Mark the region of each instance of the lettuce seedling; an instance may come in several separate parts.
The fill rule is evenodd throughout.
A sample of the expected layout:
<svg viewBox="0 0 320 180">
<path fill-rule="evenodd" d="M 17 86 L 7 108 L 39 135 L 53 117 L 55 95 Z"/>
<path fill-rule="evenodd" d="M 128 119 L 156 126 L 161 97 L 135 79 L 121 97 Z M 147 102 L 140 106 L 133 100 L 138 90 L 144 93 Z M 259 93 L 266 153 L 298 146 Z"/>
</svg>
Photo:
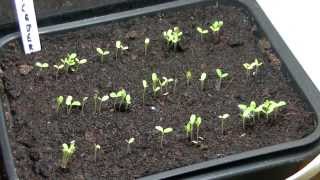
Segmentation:
<svg viewBox="0 0 320 180">
<path fill-rule="evenodd" d="M 209 31 L 206 29 L 202 29 L 201 27 L 197 27 L 197 32 L 200 34 L 200 38 L 202 42 L 203 40 L 203 35 L 208 34 Z"/>
<path fill-rule="evenodd" d="M 256 104 L 253 100 L 250 104 L 250 106 L 244 105 L 246 104 L 239 104 L 238 106 L 241 111 L 240 116 L 242 117 L 242 121 L 243 129 L 245 129 L 246 120 L 252 118 L 254 118 L 254 111 L 256 107 Z"/>
<path fill-rule="evenodd" d="M 202 118 L 199 116 L 198 115 L 195 122 L 196 128 L 196 137 L 198 143 L 199 137 L 199 129 L 202 122 Z"/>
<path fill-rule="evenodd" d="M 224 126 L 225 122 L 223 122 L 231 116 L 228 114 L 222 114 L 224 115 L 219 115 L 218 118 L 221 119 L 221 124 L 222 134 L 224 134 Z"/>
<path fill-rule="evenodd" d="M 260 61 L 256 58 L 253 63 L 255 67 L 255 73 L 253 74 L 257 75 L 258 73 L 259 67 L 263 65 L 263 63 L 262 62 L 258 62 Z"/>
<path fill-rule="evenodd" d="M 279 108 L 286 105 L 286 102 L 282 101 L 279 101 L 278 103 L 274 101 L 266 100 L 263 104 L 262 112 L 266 115 L 267 120 L 269 119 L 269 115 L 273 112 L 275 111 L 276 112 L 277 110 Z M 276 114 L 275 112 L 275 117 L 276 115 Z"/>
<path fill-rule="evenodd" d="M 69 115 L 70 111 L 71 113 L 72 107 L 77 106 L 81 107 L 79 106 L 81 106 L 81 102 L 79 101 L 73 101 L 73 97 L 71 96 L 67 96 L 65 103 L 67 106 L 67 111 Z"/>
<path fill-rule="evenodd" d="M 149 37 L 148 39 L 147 37 L 144 42 L 144 44 L 145 56 L 147 56 L 147 52 L 150 41 Z"/>
<path fill-rule="evenodd" d="M 160 90 L 162 94 L 162 90 L 164 86 L 167 94 L 168 91 L 168 84 L 174 81 L 174 79 L 172 78 L 162 77 L 163 81 L 159 81 L 160 86 Z"/>
<path fill-rule="evenodd" d="M 155 129 L 161 132 L 160 143 L 160 147 L 163 148 L 163 143 L 164 135 L 169 133 L 173 131 L 173 128 L 169 127 L 164 129 L 164 128 L 160 126 L 156 126 Z"/>
<path fill-rule="evenodd" d="M 99 105 L 99 109 L 98 110 L 100 114 L 101 111 L 103 101 L 104 102 L 108 100 L 109 100 L 109 96 L 108 95 L 104 95 L 106 96 L 98 97 L 99 102 L 100 101 Z"/>
<path fill-rule="evenodd" d="M 223 25 L 223 21 L 216 21 L 212 23 L 210 27 L 210 28 L 213 32 L 214 34 L 219 33 Z"/>
<path fill-rule="evenodd" d="M 222 79 L 226 78 L 229 74 L 227 73 L 225 73 L 221 70 L 223 69 L 216 69 L 216 73 L 218 77 L 218 80 L 216 86 L 217 91 L 220 91 L 221 87 Z"/>
<path fill-rule="evenodd" d="M 190 133 L 190 139 L 192 142 L 193 138 L 193 133 L 194 125 L 197 119 L 197 116 L 194 114 L 193 113 L 190 117 L 190 118 L 187 124 L 184 126 L 187 136 L 188 137 Z"/>
<path fill-rule="evenodd" d="M 60 70 L 64 68 L 64 65 L 62 64 L 58 65 L 54 65 L 54 68 L 58 69 L 56 71 L 56 80 L 58 76 Z"/>
<path fill-rule="evenodd" d="M 161 85 L 159 83 L 160 81 L 156 73 L 152 73 L 152 82 L 153 96 L 156 97 L 157 93 L 161 88 Z"/>
<path fill-rule="evenodd" d="M 64 143 L 62 146 L 62 154 L 63 152 L 62 158 L 61 167 L 65 169 L 66 168 L 68 163 L 71 159 L 76 150 L 75 141 L 71 141 L 69 147 L 68 144 Z"/>
<path fill-rule="evenodd" d="M 110 51 L 106 50 L 104 52 L 104 50 L 100 48 L 96 48 L 96 50 L 98 54 L 99 56 L 100 54 L 100 59 L 102 64 L 104 61 L 104 56 L 111 54 L 110 53 Z"/>
<path fill-rule="evenodd" d="M 191 79 L 192 81 L 192 73 L 189 69 L 186 73 L 187 85 L 188 87 L 190 84 Z"/>
<path fill-rule="evenodd" d="M 164 31 L 163 34 L 164 39 L 167 41 L 167 45 L 169 46 L 173 45 L 174 50 L 176 51 L 178 44 L 181 41 L 183 33 L 180 31 L 179 27 L 174 27 L 174 29 L 169 29 L 168 31 Z"/>
<path fill-rule="evenodd" d="M 122 53 L 124 51 L 127 50 L 128 50 L 128 46 L 124 46 L 121 41 L 116 41 L 116 61 L 118 58 L 118 54 L 120 49 Z"/>
<path fill-rule="evenodd" d="M 251 70 L 253 70 L 255 66 L 252 62 L 252 64 L 244 63 L 243 66 L 246 70 L 247 78 L 248 79 L 249 79 L 251 72 Z"/>
<path fill-rule="evenodd" d="M 131 147 L 130 147 L 133 142 L 134 144 L 135 138 L 131 137 L 132 138 L 128 139 L 125 140 L 127 144 L 127 153 L 128 155 L 131 151 Z"/>
<path fill-rule="evenodd" d="M 143 95 L 142 100 L 143 98 L 142 102 L 143 100 L 143 106 L 145 102 L 145 97 L 146 91 L 148 87 L 148 84 L 146 80 L 144 80 L 142 81 L 143 89 Z"/>
<path fill-rule="evenodd" d="M 125 110 L 128 110 L 128 108 L 131 103 L 131 96 L 129 94 L 128 95 L 124 89 L 122 89 L 117 92 L 112 92 L 110 93 L 110 97 L 115 99 L 114 103 L 114 107 L 116 110 L 116 104 L 119 103 L 119 109 L 121 109 L 121 108 L 124 103 L 125 107 Z"/>
<path fill-rule="evenodd" d="M 69 70 L 73 71 L 77 71 L 77 70 L 79 67 L 79 65 L 87 63 L 87 61 L 88 60 L 84 59 L 79 60 L 77 57 L 77 54 L 75 53 L 71 53 L 73 54 L 68 54 L 66 58 L 62 59 L 61 60 L 61 61 L 63 64 L 66 72 L 69 72 Z"/>
<path fill-rule="evenodd" d="M 40 72 L 41 71 L 44 69 L 49 67 L 49 64 L 47 63 L 36 62 L 35 65 L 36 66 L 40 68 Z"/>
<path fill-rule="evenodd" d="M 204 87 L 205 81 L 207 77 L 207 74 L 206 73 L 202 73 L 200 79 L 199 79 L 201 83 L 201 90 L 204 91 Z"/>
<path fill-rule="evenodd" d="M 81 113 L 84 114 L 84 108 L 86 103 L 88 99 L 88 97 L 83 97 L 82 102 Z"/>
<path fill-rule="evenodd" d="M 98 144 L 94 144 L 94 159 L 96 163 L 97 155 L 97 151 L 101 149 L 101 146 Z"/>
<path fill-rule="evenodd" d="M 63 102 L 64 98 L 63 96 L 58 96 L 56 99 L 57 106 L 56 111 L 59 112 L 59 110 Z"/>
</svg>

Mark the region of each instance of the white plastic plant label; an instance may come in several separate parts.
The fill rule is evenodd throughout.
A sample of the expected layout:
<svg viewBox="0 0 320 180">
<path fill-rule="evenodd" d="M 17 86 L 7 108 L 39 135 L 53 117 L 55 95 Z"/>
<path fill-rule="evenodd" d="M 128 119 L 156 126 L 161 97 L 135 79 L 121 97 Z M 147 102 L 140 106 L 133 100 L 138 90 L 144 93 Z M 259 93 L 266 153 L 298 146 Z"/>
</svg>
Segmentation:
<svg viewBox="0 0 320 180">
<path fill-rule="evenodd" d="M 25 53 L 28 54 L 39 51 L 41 50 L 41 46 L 40 41 L 38 29 L 35 12 L 33 0 L 15 0 L 16 9 L 18 18 L 21 35 Z"/>
</svg>

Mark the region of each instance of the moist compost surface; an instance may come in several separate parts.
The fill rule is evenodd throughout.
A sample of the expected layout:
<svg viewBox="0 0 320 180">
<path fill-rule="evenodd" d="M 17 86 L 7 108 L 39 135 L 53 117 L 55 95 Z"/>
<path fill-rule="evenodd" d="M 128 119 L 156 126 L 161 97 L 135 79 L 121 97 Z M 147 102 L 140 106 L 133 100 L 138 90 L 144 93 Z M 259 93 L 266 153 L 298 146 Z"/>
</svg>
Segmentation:
<svg viewBox="0 0 320 180">
<path fill-rule="evenodd" d="M 315 114 L 307 110 L 307 105 L 292 85 L 292 80 L 280 71 L 282 64 L 274 54 L 267 41 L 263 41 L 256 36 L 257 27 L 241 9 L 233 7 L 199 7 L 190 9 L 161 13 L 144 17 L 138 17 L 123 21 L 48 35 L 41 35 L 42 51 L 31 55 L 24 55 L 19 41 L 10 42 L 4 48 L 1 57 L 1 74 L 10 108 L 10 112 L 6 112 L 8 131 L 18 175 L 21 179 L 132 179 L 229 155 L 300 139 L 314 131 Z M 251 100 L 261 104 L 266 99 L 287 101 L 286 106 L 268 120 L 263 116 L 254 123 L 250 120 L 243 130 L 238 103 L 249 104 Z M 118 112 L 113 109 L 113 99 L 103 103 L 101 113 L 94 114 L 94 104 L 93 97 L 96 91 L 103 95 L 124 88 L 132 97 L 132 104 L 127 112 Z M 72 52 L 77 53 L 78 57 L 88 59 L 88 63 L 81 65 L 77 72 L 69 73 L 62 72 L 57 77 L 53 65 L 58 64 L 61 58 Z M 190 143 L 183 128 L 192 113 L 199 114 L 203 118 L 199 133 L 204 140 L 198 145 Z M 168 94 L 153 98 L 151 87 L 151 76 L 153 72 L 165 77 L 178 79 L 174 93 L 173 83 L 168 86 Z M 76 107 L 67 115 L 65 106 L 56 113 L 56 96 L 72 95 L 77 101 L 89 96 L 82 115 Z M 184 34 L 177 52 L 169 50 L 162 36 L 162 32 L 178 25 Z M 211 31 L 201 41 L 199 35 L 195 30 L 197 26 L 207 27 L 215 20 L 223 20 L 224 25 L 220 33 L 220 42 L 214 43 L 214 36 Z M 66 169 L 61 169 L 60 162 L 62 155 L 61 144 L 76 141 L 76 151 Z M 251 63 L 257 57 L 264 63 L 257 75 L 247 78 L 243 63 Z M 221 90 L 217 91 L 215 87 L 216 77 L 215 68 L 220 68 L 229 73 L 229 77 L 223 80 Z M 158 125 L 164 127 L 172 127 L 174 131 L 164 136 L 164 148 L 160 149 L 160 134 L 154 127 Z M 128 51 L 122 53 L 115 59 L 115 40 L 119 40 L 130 47 Z M 97 46 L 112 51 L 102 64 L 96 53 Z M 205 71 L 208 75 L 204 92 L 200 88 L 199 75 Z M 142 82 L 143 78 L 149 82 L 144 106 L 142 102 Z M 226 120 L 223 135 L 218 115 L 229 113 L 231 117 Z M 49 63 L 50 67 L 41 71 L 36 67 L 31 68 L 37 61 Z M 144 53 L 144 38 L 148 36 L 151 40 L 146 57 Z M 185 71 L 191 70 L 193 76 L 189 86 L 186 85 Z M 125 140 L 134 137 L 135 141 L 131 146 L 131 153 L 127 155 L 127 145 Z M 94 159 L 94 143 L 100 144 L 102 148 Z"/>
</svg>

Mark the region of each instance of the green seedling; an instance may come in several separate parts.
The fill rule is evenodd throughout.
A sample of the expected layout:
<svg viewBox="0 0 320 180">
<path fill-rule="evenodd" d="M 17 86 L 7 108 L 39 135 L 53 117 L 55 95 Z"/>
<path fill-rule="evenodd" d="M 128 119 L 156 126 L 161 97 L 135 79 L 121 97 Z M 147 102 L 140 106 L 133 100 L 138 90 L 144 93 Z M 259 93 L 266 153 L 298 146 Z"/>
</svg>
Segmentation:
<svg viewBox="0 0 320 180">
<path fill-rule="evenodd" d="M 245 129 L 246 120 L 252 118 L 254 118 L 255 113 L 256 103 L 253 101 L 252 101 L 249 106 L 248 106 L 244 104 L 239 104 L 238 106 L 241 111 L 240 116 L 242 117 L 242 121 L 243 129 Z"/>
<path fill-rule="evenodd" d="M 94 101 L 94 113 L 98 112 L 97 111 L 97 102 L 98 104 L 97 100 L 98 102 L 99 93 L 100 92 L 96 91 L 93 97 Z"/>
<path fill-rule="evenodd" d="M 201 90 L 204 91 L 205 80 L 207 79 L 207 74 L 206 73 L 202 73 L 200 79 L 199 79 L 201 83 Z"/>
<path fill-rule="evenodd" d="M 128 93 L 127 95 L 126 91 L 123 89 L 116 92 L 112 92 L 110 93 L 110 97 L 115 99 L 114 104 L 114 109 L 116 109 L 116 103 L 119 103 L 119 107 L 120 109 L 122 105 L 125 104 L 125 110 L 128 110 L 129 105 L 131 105 L 131 97 Z"/>
<path fill-rule="evenodd" d="M 216 69 L 216 72 L 218 79 L 216 86 L 217 91 L 220 91 L 221 87 L 222 79 L 226 78 L 229 74 L 227 73 L 225 73 L 221 70 L 223 69 Z"/>
<path fill-rule="evenodd" d="M 71 96 L 67 96 L 65 103 L 67 107 L 67 113 L 69 114 L 71 111 L 73 106 L 74 107 L 75 106 L 79 106 L 80 107 L 81 106 L 81 102 L 79 101 L 73 101 L 73 97 Z"/>
<path fill-rule="evenodd" d="M 178 79 L 176 79 L 174 80 L 174 84 L 173 93 L 175 94 L 178 81 Z"/>
<path fill-rule="evenodd" d="M 254 74 L 257 75 L 258 73 L 259 67 L 263 65 L 263 63 L 262 62 L 258 62 L 260 61 L 256 58 L 253 63 L 255 67 L 255 71 Z"/>
<path fill-rule="evenodd" d="M 161 85 L 159 83 L 160 81 L 156 73 L 152 73 L 152 82 L 153 96 L 156 97 L 157 93 L 161 88 Z"/>
<path fill-rule="evenodd" d="M 120 49 L 122 53 L 124 51 L 127 50 L 128 50 L 128 46 L 124 46 L 121 41 L 116 41 L 116 61 L 118 58 L 118 54 Z"/>
<path fill-rule="evenodd" d="M 128 139 L 125 140 L 127 144 L 127 153 L 128 155 L 131 151 L 131 147 L 130 147 L 133 142 L 134 144 L 135 138 L 131 137 L 132 138 Z"/>
<path fill-rule="evenodd" d="M 71 141 L 69 147 L 68 144 L 64 143 L 62 146 L 62 154 L 63 152 L 61 166 L 63 169 L 67 168 L 67 166 L 72 157 L 75 152 L 76 148 L 75 145 L 75 141 Z"/>
<path fill-rule="evenodd" d="M 276 113 L 278 108 L 279 108 L 286 105 L 286 102 L 282 101 L 279 101 L 278 103 L 274 101 L 266 100 L 263 104 L 262 112 L 266 115 L 267 120 L 269 119 L 269 115 L 274 112 L 275 112 L 275 117 L 277 113 Z"/>
<path fill-rule="evenodd" d="M 58 69 L 56 71 L 56 80 L 58 76 L 60 70 L 64 68 L 64 65 L 62 64 L 58 65 L 54 65 L 54 68 Z"/>
<path fill-rule="evenodd" d="M 56 99 L 57 106 L 56 111 L 59 112 L 59 110 L 63 102 L 64 98 L 63 96 L 58 96 Z"/>
<path fill-rule="evenodd" d="M 198 143 L 199 137 L 199 132 L 200 126 L 202 122 L 202 119 L 199 115 L 196 119 L 195 123 L 196 127 L 196 137 Z"/>
<path fill-rule="evenodd" d="M 229 118 L 231 116 L 228 114 L 222 114 L 224 115 L 219 115 L 218 118 L 221 119 L 221 124 L 222 134 L 224 134 L 224 128 L 225 120 Z"/>
<path fill-rule="evenodd" d="M 190 135 L 190 139 L 192 142 L 193 138 L 193 133 L 194 125 L 197 119 L 197 116 L 194 114 L 193 113 L 190 117 L 190 118 L 188 122 L 184 127 L 186 132 L 187 137 L 189 137 L 189 133 Z"/>
<path fill-rule="evenodd" d="M 189 69 L 186 73 L 187 85 L 188 87 L 190 84 L 191 79 L 192 81 L 192 73 Z"/>
<path fill-rule="evenodd" d="M 101 150 L 101 146 L 98 144 L 94 144 L 94 159 L 96 163 L 97 155 L 97 151 Z"/>
<path fill-rule="evenodd" d="M 248 79 L 249 79 L 251 72 L 254 68 L 255 66 L 255 64 L 251 63 L 253 64 L 244 63 L 243 66 L 246 70 L 247 78 Z"/>
<path fill-rule="evenodd" d="M 165 89 L 167 94 L 168 92 L 168 84 L 175 81 L 174 80 L 173 78 L 162 77 L 163 81 L 160 81 L 159 79 L 160 89 L 161 93 L 164 86 Z"/>
<path fill-rule="evenodd" d="M 146 91 L 148 87 L 148 84 L 146 80 L 144 80 L 142 81 L 143 89 L 143 98 L 142 96 L 143 106 L 145 102 L 145 97 Z"/>
<path fill-rule="evenodd" d="M 255 72 L 253 72 L 253 75 L 257 75 L 259 68 L 259 67 L 263 65 L 263 63 L 262 62 L 258 62 L 260 61 L 256 58 L 251 64 L 247 63 L 243 64 L 244 68 L 246 69 L 247 77 L 248 78 L 250 77 L 251 73 L 252 70 L 255 69 Z"/>
<path fill-rule="evenodd" d="M 216 21 L 212 23 L 210 27 L 210 28 L 214 34 L 215 34 L 219 33 L 223 25 L 223 21 Z"/>
<path fill-rule="evenodd" d="M 160 147 L 163 148 L 163 143 L 164 135 L 169 133 L 173 131 L 173 128 L 169 127 L 164 129 L 164 128 L 160 126 L 156 126 L 155 129 L 161 132 L 160 143 Z"/>
<path fill-rule="evenodd" d="M 183 33 L 180 31 L 179 27 L 174 27 L 172 31 L 172 29 L 167 30 L 169 31 L 164 31 L 163 34 L 164 39 L 167 41 L 167 45 L 169 46 L 173 45 L 175 51 L 176 51 L 178 44 L 181 41 Z"/>
<path fill-rule="evenodd" d="M 197 31 L 200 35 L 201 42 L 202 40 L 203 42 L 203 37 L 206 33 L 207 35 L 209 31 L 206 29 L 202 29 L 201 27 L 197 27 Z"/>
<path fill-rule="evenodd" d="M 111 54 L 110 53 L 110 51 L 106 50 L 104 52 L 104 50 L 100 48 L 96 48 L 96 50 L 98 54 L 99 56 L 100 54 L 100 59 L 102 64 L 104 61 L 104 56 Z"/>
<path fill-rule="evenodd" d="M 148 39 L 147 37 L 144 42 L 144 44 L 145 56 L 147 56 L 147 52 L 150 41 L 149 37 Z"/>
<path fill-rule="evenodd" d="M 35 65 L 36 66 L 40 68 L 40 72 L 41 71 L 44 69 L 49 67 L 49 64 L 47 63 L 36 62 Z"/>
<path fill-rule="evenodd" d="M 96 98 L 100 101 L 99 105 L 99 109 L 98 110 L 100 114 L 102 107 L 102 103 L 108 100 L 109 100 L 109 96 L 108 95 L 104 95 L 106 96 L 98 97 Z"/>
<path fill-rule="evenodd" d="M 66 58 L 62 59 L 61 60 L 61 61 L 63 64 L 66 72 L 69 72 L 69 70 L 73 71 L 77 71 L 79 67 L 79 65 L 87 63 L 87 61 L 88 60 L 84 59 L 79 60 L 77 57 L 77 54 L 75 53 L 71 53 L 73 54 L 68 54 Z"/>
<path fill-rule="evenodd" d="M 81 113 L 84 114 L 84 108 L 86 103 L 88 99 L 88 97 L 83 97 L 82 102 Z"/>
</svg>

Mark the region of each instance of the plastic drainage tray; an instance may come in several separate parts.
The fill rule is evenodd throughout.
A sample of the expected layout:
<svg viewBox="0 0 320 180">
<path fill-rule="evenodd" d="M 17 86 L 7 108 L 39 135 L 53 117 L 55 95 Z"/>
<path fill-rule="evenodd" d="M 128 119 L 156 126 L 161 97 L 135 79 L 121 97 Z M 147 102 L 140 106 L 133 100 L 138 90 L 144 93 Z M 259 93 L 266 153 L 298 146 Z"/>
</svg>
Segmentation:
<svg viewBox="0 0 320 180">
<path fill-rule="evenodd" d="M 259 6 L 254 0 L 230 0 L 226 1 L 219 1 L 219 4 L 234 6 L 241 6 L 254 17 L 254 21 L 258 24 L 260 33 L 266 36 L 272 45 L 273 49 L 280 58 L 283 64 L 283 71 L 289 75 L 294 81 L 297 90 L 302 94 L 310 109 L 315 112 L 317 119 L 315 119 L 316 127 L 313 133 L 302 139 L 294 141 L 266 147 L 237 154 L 218 159 L 211 160 L 155 174 L 141 179 L 185 178 L 203 174 L 210 174 L 210 178 L 226 178 L 235 177 L 241 173 L 254 171 L 254 170 L 266 168 L 280 164 L 285 164 L 297 160 L 294 158 L 301 158 L 305 154 L 313 150 L 317 151 L 315 147 L 319 141 L 320 131 L 319 122 L 318 124 L 320 105 L 320 97 L 316 88 L 288 48 Z M 182 0 L 176 1 L 113 14 L 62 24 L 40 28 L 40 34 L 47 34 L 55 32 L 71 30 L 77 28 L 126 19 L 131 17 L 145 15 L 161 11 L 174 10 L 178 8 L 202 5 L 216 5 L 217 1 L 201 0 Z M 0 108 L 0 127 L 1 149 L 7 175 L 10 179 L 17 179 L 16 171 L 11 151 L 5 123 L 5 118 L 2 105 Z M 10 41 L 19 37 L 19 33 L 13 33 L 6 36 L 0 40 L 1 47 Z M 231 169 L 236 166 L 238 169 Z"/>
</svg>

